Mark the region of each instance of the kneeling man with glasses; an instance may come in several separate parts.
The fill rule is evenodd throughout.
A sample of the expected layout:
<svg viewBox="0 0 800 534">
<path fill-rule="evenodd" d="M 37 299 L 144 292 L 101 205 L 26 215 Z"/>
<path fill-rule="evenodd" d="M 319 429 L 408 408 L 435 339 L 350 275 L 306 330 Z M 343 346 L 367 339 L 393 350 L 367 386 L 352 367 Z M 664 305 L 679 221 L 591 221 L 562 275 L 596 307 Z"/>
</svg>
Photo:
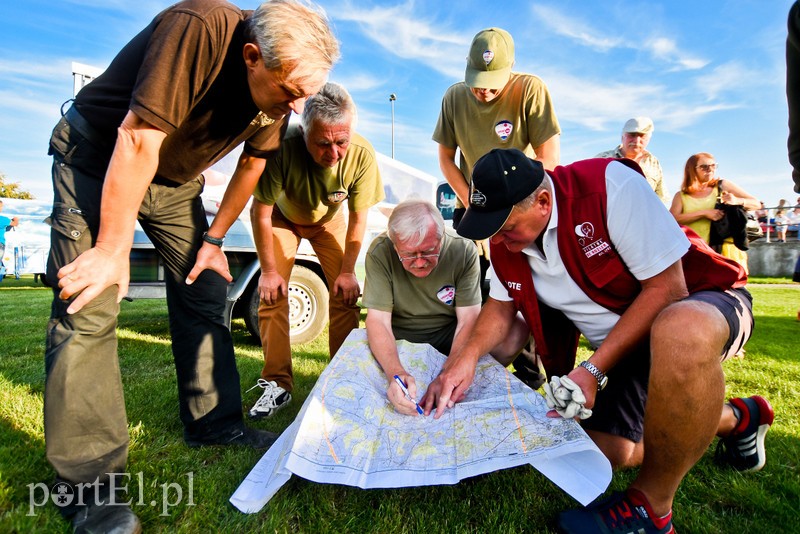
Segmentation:
<svg viewBox="0 0 800 534">
<path fill-rule="evenodd" d="M 389 219 L 387 232 L 378 236 L 370 245 L 366 258 L 366 276 L 362 304 L 367 310 L 366 326 L 370 349 L 389 379 L 388 398 L 398 412 L 416 416 L 416 381 L 402 365 L 398 356 L 396 341 L 401 339 L 416 343 L 427 343 L 446 356 L 465 341 L 480 311 L 481 301 L 478 252 L 475 243 L 459 236 L 451 229 L 446 229 L 441 215 L 436 207 L 428 201 L 413 199 L 402 202 L 395 207 Z M 528 340 L 529 333 L 522 321 L 516 335 L 512 335 L 490 353 L 505 365 L 511 362 Z M 408 397 L 394 379 L 397 375 L 408 388 Z"/>
</svg>

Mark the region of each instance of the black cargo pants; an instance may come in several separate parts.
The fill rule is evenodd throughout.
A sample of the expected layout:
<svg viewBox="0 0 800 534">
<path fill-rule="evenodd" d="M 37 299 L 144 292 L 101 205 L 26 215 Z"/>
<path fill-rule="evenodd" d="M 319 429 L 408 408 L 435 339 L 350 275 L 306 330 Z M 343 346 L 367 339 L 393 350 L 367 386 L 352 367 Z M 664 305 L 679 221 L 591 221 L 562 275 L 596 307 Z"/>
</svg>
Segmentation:
<svg viewBox="0 0 800 534">
<path fill-rule="evenodd" d="M 110 287 L 76 314 L 66 314 L 69 303 L 58 298 L 57 271 L 93 245 L 97 237 L 102 187 L 110 150 L 81 116 L 71 108 L 55 127 L 50 144 L 53 166 L 54 207 L 51 217 L 51 245 L 46 277 L 54 292 L 46 343 L 45 432 L 47 457 L 61 479 L 77 483 L 106 478 L 106 473 L 125 472 L 128 443 L 128 431 L 117 352 L 116 319 L 119 311 L 116 286 Z M 180 416 L 186 438 L 209 439 L 243 426 L 240 384 L 231 335 L 224 322 L 227 282 L 215 272 L 206 269 L 191 286 L 184 284 L 208 226 L 200 197 L 204 182 L 201 177 L 182 185 L 156 179 L 148 189 L 137 217 L 164 262 L 170 327 L 177 378 Z"/>
</svg>

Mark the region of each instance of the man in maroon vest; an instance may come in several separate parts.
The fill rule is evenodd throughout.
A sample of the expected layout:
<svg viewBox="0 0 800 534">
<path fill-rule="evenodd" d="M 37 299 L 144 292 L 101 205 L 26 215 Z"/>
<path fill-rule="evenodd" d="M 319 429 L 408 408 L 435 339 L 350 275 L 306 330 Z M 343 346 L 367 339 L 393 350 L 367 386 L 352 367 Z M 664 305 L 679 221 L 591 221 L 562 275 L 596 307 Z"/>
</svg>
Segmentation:
<svg viewBox="0 0 800 534">
<path fill-rule="evenodd" d="M 481 158 L 474 167 L 469 206 L 457 232 L 470 239 L 491 239 L 492 289 L 468 340 L 457 353 L 452 353 L 420 402 L 427 415 L 436 407 L 436 418 L 461 398 L 472 382 L 477 359 L 512 330 L 517 311 L 524 317 L 550 377 L 567 374 L 586 399 L 583 406 L 594 413 L 581 424 L 615 467 L 642 466 L 629 489 L 582 509 L 562 513 L 558 524 L 563 532 L 608 532 L 626 526 L 626 531 L 672 533 L 671 503 L 682 478 L 701 457 L 716 434 L 721 437 L 717 455 L 741 471 L 759 470 L 765 463 L 764 437 L 774 418 L 772 407 L 763 397 L 735 398 L 724 404 L 724 378 L 720 362 L 735 354 L 750 336 L 753 324 L 751 296 L 743 287 L 747 280 L 740 267 L 713 252 L 690 230 L 682 230 L 654 194 L 635 163 L 628 160 L 585 160 L 545 173 L 541 165 L 517 150 L 495 150 Z M 578 336 L 583 334 L 595 350 L 589 360 L 574 368 Z"/>
</svg>

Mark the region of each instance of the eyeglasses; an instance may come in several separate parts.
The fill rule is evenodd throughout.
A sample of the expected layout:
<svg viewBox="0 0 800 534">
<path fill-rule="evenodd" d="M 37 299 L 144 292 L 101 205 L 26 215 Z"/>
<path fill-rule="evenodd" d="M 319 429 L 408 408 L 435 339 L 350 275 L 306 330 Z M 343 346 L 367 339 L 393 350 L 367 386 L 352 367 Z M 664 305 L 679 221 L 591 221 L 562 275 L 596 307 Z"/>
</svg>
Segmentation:
<svg viewBox="0 0 800 534">
<path fill-rule="evenodd" d="M 696 168 L 700 169 L 706 172 L 714 170 L 719 166 L 715 163 L 711 164 L 705 164 L 697 165 Z"/>
<path fill-rule="evenodd" d="M 406 255 L 402 255 L 398 253 L 398 257 L 401 262 L 409 261 L 413 261 L 419 259 L 429 260 L 440 257 L 440 253 L 424 254 Z"/>
</svg>

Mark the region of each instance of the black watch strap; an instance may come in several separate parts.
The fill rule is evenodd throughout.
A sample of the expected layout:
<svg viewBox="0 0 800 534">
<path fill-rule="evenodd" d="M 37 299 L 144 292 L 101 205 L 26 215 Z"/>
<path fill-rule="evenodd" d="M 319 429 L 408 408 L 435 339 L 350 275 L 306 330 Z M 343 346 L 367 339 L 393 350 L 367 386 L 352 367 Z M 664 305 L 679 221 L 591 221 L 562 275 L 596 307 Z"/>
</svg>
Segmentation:
<svg viewBox="0 0 800 534">
<path fill-rule="evenodd" d="M 220 247 L 222 247 L 224 242 L 224 236 L 221 238 L 215 238 L 211 236 L 209 236 L 207 232 L 204 232 L 202 236 L 203 241 L 214 245 Z"/>
</svg>

